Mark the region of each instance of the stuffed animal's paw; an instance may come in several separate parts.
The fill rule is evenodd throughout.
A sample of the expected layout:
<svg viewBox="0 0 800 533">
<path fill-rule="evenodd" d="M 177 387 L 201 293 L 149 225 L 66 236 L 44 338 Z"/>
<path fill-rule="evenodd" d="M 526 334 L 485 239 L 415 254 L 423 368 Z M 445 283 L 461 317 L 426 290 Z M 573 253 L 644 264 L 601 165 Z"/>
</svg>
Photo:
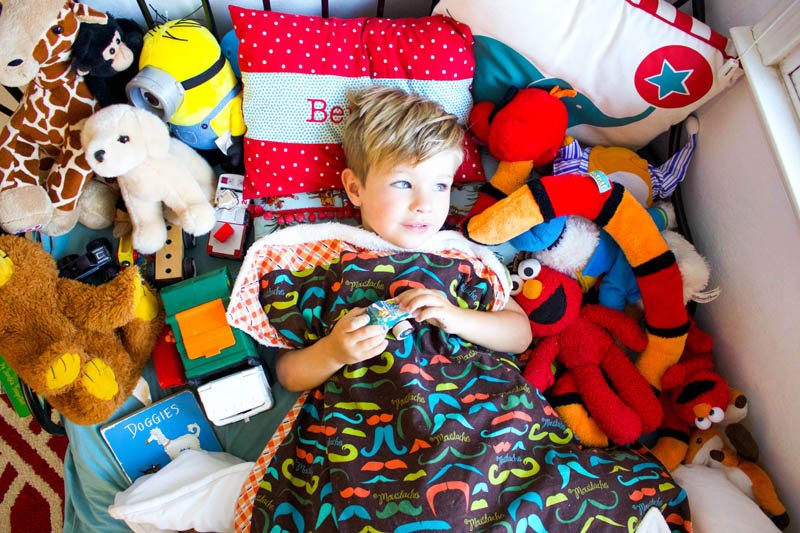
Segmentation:
<svg viewBox="0 0 800 533">
<path fill-rule="evenodd" d="M 190 207 L 180 215 L 181 225 L 184 231 L 192 235 L 202 235 L 210 232 L 216 221 L 214 208 L 209 204 L 197 204 Z"/>
<path fill-rule="evenodd" d="M 79 354 L 74 352 L 65 352 L 48 368 L 46 378 L 46 385 L 48 390 L 57 390 L 72 384 L 79 375 L 81 367 L 81 358 Z"/>
<path fill-rule="evenodd" d="M 119 388 L 114 371 L 101 358 L 94 358 L 83 364 L 81 359 L 88 359 L 83 352 L 76 350 L 61 350 L 59 355 L 48 368 L 45 383 L 48 391 L 57 392 L 75 383 L 80 376 L 80 385 L 92 396 L 102 400 L 110 400 L 117 394 Z M 50 351 L 54 353 L 59 353 L 56 349 Z"/>
<path fill-rule="evenodd" d="M 530 360 L 524 370 L 523 376 L 529 383 L 542 392 L 550 388 L 554 383 L 555 379 L 553 370 L 551 364 L 544 365 L 535 360 Z"/>
<path fill-rule="evenodd" d="M 45 190 L 37 186 L 20 186 L 0 193 L 0 226 L 9 233 L 18 233 L 41 227 L 48 223 L 53 215 L 53 206 Z"/>
<path fill-rule="evenodd" d="M 133 247 L 142 254 L 152 254 L 157 252 L 164 246 L 167 236 L 166 228 L 163 223 L 149 223 L 151 224 L 135 225 L 132 237 Z"/>
<path fill-rule="evenodd" d="M 78 221 L 80 213 L 78 209 L 65 210 L 59 209 L 54 209 L 52 216 L 49 221 L 40 228 L 40 232 L 50 236 L 59 236 L 67 234 L 74 228 Z"/>
<path fill-rule="evenodd" d="M 158 315 L 159 307 L 157 298 L 153 292 L 147 286 L 143 284 L 141 278 L 137 276 L 136 287 L 136 294 L 134 304 L 134 317 L 148 322 L 154 319 Z"/>
<path fill-rule="evenodd" d="M 119 387 L 113 370 L 100 358 L 94 358 L 87 363 L 84 368 L 81 383 L 89 394 L 101 400 L 110 400 L 118 393 Z"/>
</svg>

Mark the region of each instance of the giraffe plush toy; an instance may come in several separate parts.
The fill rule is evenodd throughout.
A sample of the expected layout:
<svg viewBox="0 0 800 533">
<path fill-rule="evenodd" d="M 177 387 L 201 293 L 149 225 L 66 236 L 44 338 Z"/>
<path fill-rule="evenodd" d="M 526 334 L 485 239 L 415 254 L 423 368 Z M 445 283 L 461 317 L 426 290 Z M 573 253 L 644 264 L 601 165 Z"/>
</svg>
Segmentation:
<svg viewBox="0 0 800 533">
<path fill-rule="evenodd" d="M 80 147 L 80 123 L 98 108 L 98 104 L 79 75 L 71 67 L 71 48 L 82 22 L 107 23 L 106 14 L 70 0 L 4 0 L 0 9 L 0 84 L 17 87 L 28 84 L 20 105 L 0 133 L 0 227 L 13 234 L 35 228 L 49 235 L 60 235 L 70 231 L 78 219 L 78 199 L 93 174 Z"/>
</svg>

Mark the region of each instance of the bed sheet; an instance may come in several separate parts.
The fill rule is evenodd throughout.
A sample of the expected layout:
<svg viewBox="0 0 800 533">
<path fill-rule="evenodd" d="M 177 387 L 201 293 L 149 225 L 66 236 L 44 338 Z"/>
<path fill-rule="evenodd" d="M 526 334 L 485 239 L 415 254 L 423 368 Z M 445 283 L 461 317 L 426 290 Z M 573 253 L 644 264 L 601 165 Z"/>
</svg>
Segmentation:
<svg viewBox="0 0 800 533">
<path fill-rule="evenodd" d="M 79 426 L 63 419 L 70 441 L 65 458 L 65 533 L 130 531 L 124 523 L 109 516 L 106 508 L 113 503 L 116 492 L 127 488 L 129 484 L 99 434 L 99 426 Z M 251 418 L 249 422 L 241 422 L 213 428 L 224 450 L 246 461 L 254 461 L 262 451 L 266 443 L 299 395 L 285 390 L 274 378 L 275 349 L 258 346 L 259 355 L 270 377 L 275 405 L 272 409 Z M 90 230 L 78 224 L 68 235 L 47 240 L 51 253 L 56 259 L 71 254 L 85 254 L 87 242 L 105 236 L 116 246 L 110 230 Z M 241 260 L 212 257 L 205 253 L 207 236 L 197 238 L 195 247 L 186 252 L 195 259 L 197 273 L 202 273 L 226 265 L 234 279 L 242 264 Z M 148 364 L 142 375 L 147 380 L 154 401 L 173 393 L 180 389 L 163 390 L 158 384 L 152 364 Z M 119 417 L 143 407 L 138 400 L 130 397 L 109 420 Z M 509 244 L 492 247 L 493 251 L 507 263 L 516 252 Z M 494 172 L 498 164 L 485 150 L 481 150 L 482 164 L 487 172 Z M 456 197 L 454 203 L 462 211 L 469 207 L 464 203 L 475 199 L 466 193 Z M 259 237 L 275 230 L 278 226 L 261 229 Z M 307 201 L 309 208 L 314 206 L 310 198 L 301 198 L 299 208 Z M 254 231 L 250 231 L 245 249 L 253 242 Z"/>
</svg>

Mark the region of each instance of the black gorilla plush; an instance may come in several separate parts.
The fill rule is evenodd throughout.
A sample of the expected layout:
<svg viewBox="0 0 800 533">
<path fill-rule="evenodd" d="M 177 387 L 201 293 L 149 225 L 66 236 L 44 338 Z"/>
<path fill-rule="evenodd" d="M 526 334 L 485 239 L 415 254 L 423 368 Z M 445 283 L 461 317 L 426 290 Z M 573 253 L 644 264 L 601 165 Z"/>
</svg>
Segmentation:
<svg viewBox="0 0 800 533">
<path fill-rule="evenodd" d="M 72 68 L 83 76 L 88 87 L 102 107 L 117 103 L 124 103 L 128 102 L 124 86 L 137 74 L 139 58 L 143 44 L 144 33 L 137 23 L 130 19 L 116 19 L 109 14 L 107 24 L 81 24 L 75 41 L 72 48 Z"/>
</svg>

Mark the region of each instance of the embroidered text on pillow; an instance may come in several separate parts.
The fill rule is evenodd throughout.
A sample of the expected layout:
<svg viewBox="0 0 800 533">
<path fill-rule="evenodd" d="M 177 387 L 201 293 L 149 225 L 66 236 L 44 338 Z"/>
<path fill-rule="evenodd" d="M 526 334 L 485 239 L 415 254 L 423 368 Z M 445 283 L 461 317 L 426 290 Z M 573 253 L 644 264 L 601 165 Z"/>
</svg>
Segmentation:
<svg viewBox="0 0 800 533">
<path fill-rule="evenodd" d="M 414 19 L 390 19 L 368 18 L 351 19 L 321 18 L 230 7 L 234 29 L 239 39 L 239 61 L 244 87 L 243 115 L 248 130 L 245 139 L 245 197 L 250 198 L 341 188 L 340 173 L 346 164 L 340 144 L 343 123 L 347 115 L 346 91 L 379 84 L 419 93 L 441 104 L 446 111 L 456 115 L 465 127 L 472 104 L 470 89 L 474 68 L 471 33 L 467 27 L 443 15 Z M 485 180 L 477 149 L 469 139 L 465 139 L 465 159 L 455 176 L 456 182 Z"/>
</svg>

